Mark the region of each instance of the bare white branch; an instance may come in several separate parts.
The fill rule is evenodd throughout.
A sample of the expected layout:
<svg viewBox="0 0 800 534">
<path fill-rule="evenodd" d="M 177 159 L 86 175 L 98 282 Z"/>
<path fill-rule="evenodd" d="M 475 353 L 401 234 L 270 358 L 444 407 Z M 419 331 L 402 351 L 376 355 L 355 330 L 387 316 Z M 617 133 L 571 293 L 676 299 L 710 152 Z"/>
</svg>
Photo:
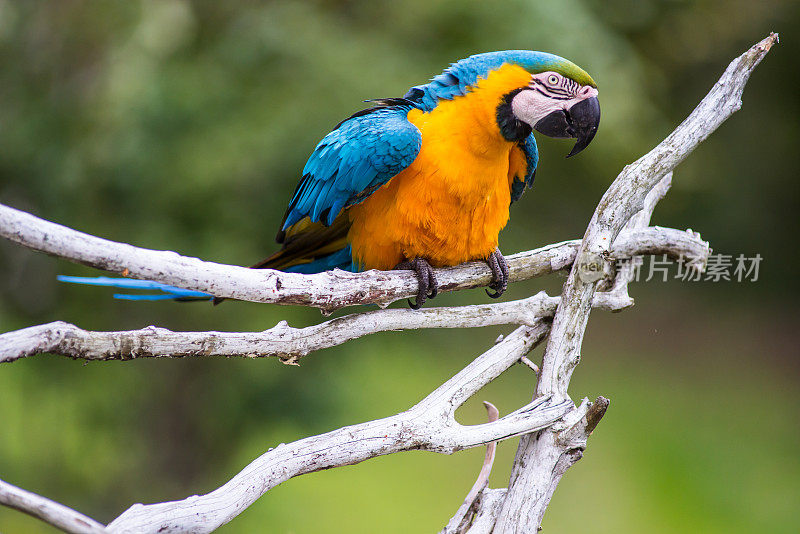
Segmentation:
<svg viewBox="0 0 800 534">
<path fill-rule="evenodd" d="M 239 514 L 269 489 L 292 477 L 323 469 L 357 463 L 376 456 L 414 449 L 448 453 L 544 428 L 558 420 L 573 407 L 571 400 L 552 403 L 544 397 L 494 422 L 465 427 L 455 421 L 454 414 L 457 408 L 478 390 L 493 380 L 541 341 L 550 326 L 541 320 L 534 326 L 521 326 L 498 344 L 494 346 L 408 411 L 383 419 L 343 428 L 276 447 L 255 460 L 223 486 L 207 494 L 173 502 L 133 506 L 107 526 L 110 532 L 162 533 L 173 532 L 208 533 Z"/>
<path fill-rule="evenodd" d="M 183 256 L 171 251 L 159 251 L 141 248 L 96 237 L 38 218 L 30 214 L 0 204 L 0 236 L 26 247 L 79 263 L 132 278 L 151 280 L 187 289 L 205 292 L 217 296 L 256 302 L 305 305 L 331 311 L 350 305 L 375 303 L 384 306 L 398 300 L 415 296 L 418 288 L 416 276 L 407 271 L 372 271 L 353 273 L 337 270 L 309 275 L 220 264 Z M 516 282 L 568 269 L 573 262 L 580 242 L 575 239 L 506 257 L 510 270 L 510 282 Z M 454 267 L 436 270 L 441 292 L 486 287 L 491 281 L 491 272 L 483 262 L 471 262 Z"/>
<path fill-rule="evenodd" d="M 663 141 L 650 152 L 623 170 L 604 194 L 590 222 L 562 294 L 564 304 L 560 308 L 554 320 L 553 334 L 545 352 L 541 379 L 538 386 L 538 392 L 567 396 L 567 387 L 572 369 L 576 366 L 596 284 L 598 279 L 590 275 L 593 265 L 602 265 L 610 261 L 612 244 L 633 215 L 644 208 L 647 194 L 690 153 L 731 115 L 741 107 L 741 96 L 749 76 L 777 39 L 774 34 L 754 46 L 731 63 L 720 79 L 692 113 Z"/>
<path fill-rule="evenodd" d="M 409 271 L 370 271 L 355 273 L 336 270 L 310 275 L 226 265 L 183 256 L 171 251 L 159 251 L 141 248 L 100 238 L 65 227 L 0 204 L 0 236 L 25 247 L 86 265 L 132 278 L 151 280 L 187 289 L 204 292 L 217 296 L 255 302 L 304 305 L 331 311 L 350 305 L 375 303 L 380 305 L 415 296 L 418 289 L 417 277 Z M 570 241 L 507 257 L 512 282 L 543 275 L 568 268 L 574 259 L 579 241 Z M 488 267 L 479 262 L 472 262 L 436 271 L 441 292 L 487 286 L 493 277 Z"/>
<path fill-rule="evenodd" d="M 471 306 L 431 308 L 418 310 L 400 309 L 379 310 L 349 315 L 304 328 L 292 328 L 283 321 L 271 329 L 261 332 L 174 332 L 153 326 L 138 330 L 114 332 L 90 332 L 64 322 L 57 322 L 32 327 L 0 335 L 0 363 L 46 352 L 90 360 L 129 359 L 147 357 L 224 356 L 242 356 L 255 357 L 276 356 L 286 363 L 292 363 L 314 351 L 339 345 L 353 339 L 378 332 L 431 328 L 467 328 L 506 324 L 529 325 L 540 317 L 552 317 L 560 299 L 540 294 L 522 300 Z M 709 245 L 691 233 L 671 229 L 651 228 L 637 231 L 614 251 L 619 260 L 647 253 L 665 253 L 674 257 L 685 256 L 705 257 Z M 602 293 L 594 304 L 604 309 L 617 310 L 630 306 L 632 302 L 627 295 Z M 565 257 L 562 247 L 545 248 L 543 253 L 519 255 L 526 259 L 556 252 L 554 256 L 560 261 Z"/>
<path fill-rule="evenodd" d="M 66 532 L 72 534 L 101 534 L 107 532 L 105 526 L 82 514 L 63 505 L 0 480 L 0 504 L 10 507 L 30 515 Z"/>
<path fill-rule="evenodd" d="M 282 321 L 272 328 L 261 332 L 176 332 L 153 326 L 131 331 L 103 332 L 87 331 L 65 322 L 56 322 L 27 328 L 0 335 L 0 362 L 6 362 L 35 354 L 46 352 L 90 360 L 130 359 L 148 357 L 227 356 L 263 357 L 276 356 L 286 363 L 294 363 L 300 358 L 314 351 L 338 345 L 356 338 L 379 332 L 431 328 L 464 328 L 506 324 L 534 324 L 537 317 L 553 316 L 559 300 L 541 293 L 523 300 L 492 304 L 457 307 L 429 308 L 416 311 L 408 309 L 379 310 L 345 316 L 304 328 L 292 328 Z"/>
<path fill-rule="evenodd" d="M 594 273 L 603 272 L 612 255 L 611 250 L 619 234 L 637 212 L 644 211 L 642 218 L 649 218 L 647 197 L 654 189 L 649 204 L 654 205 L 669 187 L 669 178 L 664 179 L 682 160 L 732 114 L 741 107 L 741 96 L 749 76 L 777 41 L 777 34 L 771 34 L 732 62 L 708 94 L 684 122 L 653 150 L 622 171 L 603 196 L 590 222 L 563 290 L 561 303 L 555 315 L 549 341 L 543 358 L 541 377 L 537 385 L 536 395 L 553 395 L 557 398 L 568 398 L 568 387 L 572 372 L 579 362 L 583 336 L 599 279 Z M 557 429 L 521 438 L 507 494 L 493 530 L 496 534 L 536 532 L 540 526 L 544 511 L 563 472 L 579 458 L 585 444 L 578 446 L 562 439 Z"/>
</svg>

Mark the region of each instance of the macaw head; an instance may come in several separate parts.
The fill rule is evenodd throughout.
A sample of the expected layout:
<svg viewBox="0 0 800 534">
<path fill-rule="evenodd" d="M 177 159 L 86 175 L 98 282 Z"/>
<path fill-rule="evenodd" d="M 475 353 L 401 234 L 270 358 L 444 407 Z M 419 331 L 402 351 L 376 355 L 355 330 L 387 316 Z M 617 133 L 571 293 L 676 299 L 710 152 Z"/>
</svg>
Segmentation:
<svg viewBox="0 0 800 534">
<path fill-rule="evenodd" d="M 561 57 L 547 53 L 523 50 L 508 50 L 474 55 L 454 63 L 441 74 L 435 77 L 427 84 L 412 88 L 405 97 L 417 102 L 424 109 L 433 109 L 441 99 L 451 100 L 494 78 L 500 79 L 502 96 L 497 108 L 496 118 L 502 134 L 506 139 L 518 141 L 530 134 L 531 129 L 553 138 L 577 138 L 576 143 L 567 157 L 577 154 L 588 146 L 596 134 L 601 119 L 597 85 L 589 74 L 575 64 Z"/>
<path fill-rule="evenodd" d="M 506 100 L 514 117 L 541 133 L 554 138 L 578 138 L 567 157 L 573 156 L 587 147 L 596 134 L 600 120 L 600 109 L 596 84 L 588 74 L 575 65 L 561 58 L 540 65 L 532 72 L 529 84 L 509 93 Z"/>
</svg>

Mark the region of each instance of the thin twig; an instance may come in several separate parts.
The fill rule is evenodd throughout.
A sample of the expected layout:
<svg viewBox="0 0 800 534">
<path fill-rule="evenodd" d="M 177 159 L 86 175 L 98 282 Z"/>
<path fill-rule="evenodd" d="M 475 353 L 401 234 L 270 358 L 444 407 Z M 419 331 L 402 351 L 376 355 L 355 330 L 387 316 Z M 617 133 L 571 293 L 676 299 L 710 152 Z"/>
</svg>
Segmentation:
<svg viewBox="0 0 800 534">
<path fill-rule="evenodd" d="M 466 531 L 474 515 L 476 501 L 485 488 L 487 487 L 495 457 L 497 441 L 486 444 L 486 451 L 482 467 L 476 480 L 459 509 L 447 525 L 439 534 L 460 534 Z M 483 403 L 487 411 L 487 416 L 488 422 L 496 421 L 499 417 L 499 410 L 491 403 L 485 400 Z"/>
</svg>

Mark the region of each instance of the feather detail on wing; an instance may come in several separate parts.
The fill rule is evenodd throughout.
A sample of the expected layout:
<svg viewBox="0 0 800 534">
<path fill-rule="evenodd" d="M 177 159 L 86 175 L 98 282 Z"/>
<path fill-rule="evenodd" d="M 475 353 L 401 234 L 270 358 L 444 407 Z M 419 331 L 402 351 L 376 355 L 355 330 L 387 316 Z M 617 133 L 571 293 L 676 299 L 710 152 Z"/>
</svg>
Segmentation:
<svg viewBox="0 0 800 534">
<path fill-rule="evenodd" d="M 327 226 L 331 225 L 343 209 L 362 201 L 397 174 L 411 164 L 418 154 L 421 146 L 421 135 L 418 129 L 407 120 L 408 111 L 414 107 L 412 103 L 402 99 L 379 100 L 377 106 L 360 112 L 344 121 L 318 144 L 305 166 L 302 178 L 289 205 L 277 241 L 282 243 L 292 226 L 306 218 L 312 223 L 320 222 Z"/>
</svg>

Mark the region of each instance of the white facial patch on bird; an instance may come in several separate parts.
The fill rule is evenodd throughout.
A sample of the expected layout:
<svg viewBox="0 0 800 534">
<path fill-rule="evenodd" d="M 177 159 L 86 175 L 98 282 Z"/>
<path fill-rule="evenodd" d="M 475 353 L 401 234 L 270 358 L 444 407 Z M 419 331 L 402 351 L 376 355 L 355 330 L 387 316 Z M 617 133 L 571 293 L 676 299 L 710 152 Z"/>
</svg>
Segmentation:
<svg viewBox="0 0 800 534">
<path fill-rule="evenodd" d="M 596 88 L 587 85 L 583 86 L 571 79 L 551 71 L 533 75 L 527 89 L 521 91 L 513 97 L 511 104 L 512 111 L 516 117 L 532 127 L 540 120 L 549 114 L 560 109 L 566 110 L 583 100 L 597 96 L 598 92 Z"/>
</svg>

